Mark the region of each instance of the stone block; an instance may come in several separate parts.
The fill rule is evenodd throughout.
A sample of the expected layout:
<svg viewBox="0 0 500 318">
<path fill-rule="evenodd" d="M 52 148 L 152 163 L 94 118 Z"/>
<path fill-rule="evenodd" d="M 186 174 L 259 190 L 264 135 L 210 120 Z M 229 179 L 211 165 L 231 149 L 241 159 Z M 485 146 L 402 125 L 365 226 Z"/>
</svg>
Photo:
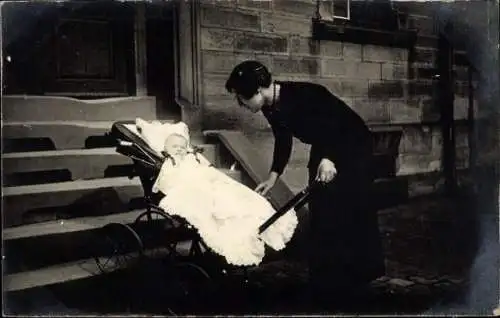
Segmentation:
<svg viewBox="0 0 500 318">
<path fill-rule="evenodd" d="M 234 48 L 236 32 L 222 29 L 210 28 L 201 28 L 201 48 L 206 49 L 221 50 L 232 51 Z"/>
<path fill-rule="evenodd" d="M 368 94 L 368 81 L 366 80 L 341 80 L 342 93 L 341 96 L 346 97 L 362 97 L 366 98 Z"/>
<path fill-rule="evenodd" d="M 419 2 L 420 1 L 395 1 L 394 3 L 394 7 L 401 11 L 401 12 L 414 14 L 421 16 L 430 16 L 434 13 L 435 7 L 434 7 L 427 2 L 423 1 Z"/>
<path fill-rule="evenodd" d="M 350 61 L 345 61 L 333 59 L 323 59 L 322 64 L 322 76 L 327 77 L 333 76 L 334 77 L 340 76 L 343 77 L 357 79 L 381 79 L 381 68 L 380 63 L 370 63 Z"/>
<path fill-rule="evenodd" d="M 225 77 L 217 76 L 213 76 L 205 75 L 202 80 L 203 84 L 203 93 L 205 98 L 218 97 L 222 97 L 231 98 L 231 95 L 226 91 L 225 86 Z"/>
<path fill-rule="evenodd" d="M 249 8 L 263 10 L 271 10 L 272 8 L 272 1 L 262 0 L 235 0 L 237 7 L 244 8 Z"/>
<path fill-rule="evenodd" d="M 234 129 L 242 131 L 250 131 L 268 129 L 268 123 L 261 113 L 254 114 L 239 106 L 233 98 L 226 98 L 213 96 L 206 98 L 204 105 L 205 105 L 203 119 L 204 129 Z"/>
<path fill-rule="evenodd" d="M 256 31 L 260 31 L 260 21 L 258 13 L 252 12 L 246 12 L 235 10 L 225 10 L 219 7 L 209 6 L 204 6 L 201 10 L 201 26 L 212 26 L 224 28 L 230 28 L 248 30 Z"/>
<path fill-rule="evenodd" d="M 437 50 L 435 49 L 419 47 L 416 47 L 415 50 L 414 60 L 411 62 L 423 63 L 430 64 L 434 64 L 436 59 L 437 54 Z"/>
<path fill-rule="evenodd" d="M 369 81 L 368 92 L 368 98 L 378 99 L 397 98 L 401 98 L 404 96 L 403 85 L 402 81 Z"/>
<path fill-rule="evenodd" d="M 382 63 L 381 66 L 381 78 L 384 80 L 404 80 L 408 78 L 408 65 L 403 63 L 399 64 L 391 63 Z"/>
<path fill-rule="evenodd" d="M 234 49 L 243 51 L 266 52 L 273 52 L 282 53 L 287 52 L 288 48 L 288 41 L 286 37 L 265 35 L 256 33 L 241 33 L 236 36 L 234 42 Z"/>
<path fill-rule="evenodd" d="M 254 59 L 264 64 L 270 71 L 271 72 L 273 72 L 273 66 L 272 55 L 268 54 L 255 54 Z"/>
<path fill-rule="evenodd" d="M 250 59 L 255 59 L 255 55 L 250 53 L 246 54 L 232 53 L 228 52 L 214 51 L 202 51 L 202 68 L 204 74 L 209 73 L 215 73 L 228 74 L 233 68 L 236 64 L 244 61 Z"/>
<path fill-rule="evenodd" d="M 453 102 L 454 116 L 455 120 L 467 119 L 469 115 L 468 113 L 469 111 L 469 99 L 463 97 L 455 96 L 455 100 Z M 474 104 L 477 105 L 477 103 Z"/>
<path fill-rule="evenodd" d="M 374 101 L 363 98 L 354 98 L 353 101 L 352 107 L 366 122 L 371 123 L 388 123 L 390 119 L 389 114 L 387 108 L 387 103 L 379 101 Z"/>
<path fill-rule="evenodd" d="M 427 80 L 428 81 L 418 80 L 414 80 L 407 83 L 409 95 L 413 97 L 422 95 L 429 96 L 433 96 L 434 90 L 434 85 L 433 81 Z"/>
<path fill-rule="evenodd" d="M 434 19 L 431 17 L 418 15 L 411 15 L 411 13 L 408 17 L 408 23 L 410 28 L 413 29 L 417 29 L 419 33 L 419 34 L 428 35 L 435 35 L 436 33 L 436 29 Z"/>
<path fill-rule="evenodd" d="M 435 171 L 439 171 L 441 167 L 441 157 L 437 156 L 425 154 L 400 154 L 397 159 L 397 176 L 405 176 L 431 172 Z"/>
<path fill-rule="evenodd" d="M 273 72 L 281 74 L 298 74 L 315 75 L 319 74 L 320 69 L 318 60 L 313 58 L 295 58 L 275 56 L 273 60 Z"/>
<path fill-rule="evenodd" d="M 314 16 L 316 9 L 316 4 L 317 6 L 316 0 L 272 0 L 273 6 L 273 10 L 276 12 L 288 13 L 289 14 L 306 16 L 311 18 Z"/>
<path fill-rule="evenodd" d="M 329 41 L 320 41 L 320 48 L 321 56 L 328 57 L 341 58 L 342 56 L 342 44 L 341 42 Z"/>
<path fill-rule="evenodd" d="M 467 119 L 468 117 L 469 100 L 468 99 L 463 97 L 455 96 L 454 103 L 454 119 L 456 120 Z"/>
<path fill-rule="evenodd" d="M 419 47 L 436 48 L 438 47 L 438 37 L 435 35 L 419 35 L 417 37 L 415 45 Z"/>
<path fill-rule="evenodd" d="M 344 60 L 353 60 L 358 61 L 362 60 L 362 45 L 353 43 L 344 42 L 343 44 L 342 42 L 342 56 Z"/>
<path fill-rule="evenodd" d="M 388 110 L 390 115 L 390 119 L 391 123 L 415 123 L 421 121 L 421 106 L 417 103 L 411 103 L 403 99 L 397 100 L 388 100 Z"/>
<path fill-rule="evenodd" d="M 235 7 L 236 3 L 236 1 L 220 0 L 200 0 L 200 4 L 204 6 L 220 7 L 233 8 Z"/>
<path fill-rule="evenodd" d="M 427 127 L 421 126 L 407 126 L 403 128 L 403 134 L 400 145 L 400 152 L 406 154 L 429 154 L 432 150 L 433 142 L 433 135 L 432 130 Z"/>
<path fill-rule="evenodd" d="M 345 76 L 349 78 L 369 79 L 373 79 L 380 80 L 381 78 L 381 64 L 379 63 L 360 62 L 352 61 L 344 61 L 346 72 Z"/>
<path fill-rule="evenodd" d="M 203 123 L 205 129 L 239 129 L 240 118 L 243 114 L 243 110 L 238 107 L 235 103 L 234 99 L 222 99 L 214 96 L 210 96 L 205 98 L 204 106 Z"/>
<path fill-rule="evenodd" d="M 373 45 L 364 45 L 362 49 L 362 55 L 363 61 L 380 62 L 389 62 L 387 61 L 396 62 L 406 62 L 408 55 L 408 50 L 404 49 L 388 47 L 377 46 Z"/>
<path fill-rule="evenodd" d="M 293 55 L 319 55 L 319 49 L 320 45 L 319 41 L 312 40 L 311 38 L 307 38 L 294 35 L 291 35 L 289 39 L 290 47 L 290 53 Z"/>
<path fill-rule="evenodd" d="M 437 75 L 439 73 L 437 69 L 434 67 L 427 65 L 426 66 L 420 67 L 418 67 L 415 69 L 416 77 L 418 80 L 432 80 L 436 74 Z"/>
<path fill-rule="evenodd" d="M 324 77 L 343 77 L 347 74 L 346 65 L 344 61 L 333 59 L 322 59 L 321 64 L 321 75 Z"/>
<path fill-rule="evenodd" d="M 468 143 L 469 127 L 465 124 L 459 125 L 461 124 L 456 124 L 455 129 L 456 147 L 459 148 L 465 147 L 466 148 L 468 147 Z"/>
<path fill-rule="evenodd" d="M 431 96 L 427 95 L 428 96 L 420 96 L 416 98 L 409 99 L 420 105 L 422 112 L 422 113 L 421 117 L 422 121 L 433 122 L 437 122 L 440 118 L 440 110 L 439 106 L 438 101 Z"/>
<path fill-rule="evenodd" d="M 287 16 L 283 16 L 278 14 L 268 14 L 264 13 L 262 16 L 262 32 L 270 33 L 285 34 L 294 34 L 299 35 L 305 37 L 310 37 L 312 34 L 312 24 L 310 19 L 294 17 Z"/>
</svg>

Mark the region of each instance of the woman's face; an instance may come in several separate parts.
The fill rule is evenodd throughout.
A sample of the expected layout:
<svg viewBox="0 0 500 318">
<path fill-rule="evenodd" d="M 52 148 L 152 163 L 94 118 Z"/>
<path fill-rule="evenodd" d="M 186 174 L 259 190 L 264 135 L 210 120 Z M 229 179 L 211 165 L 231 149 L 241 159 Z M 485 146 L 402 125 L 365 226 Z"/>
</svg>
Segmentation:
<svg viewBox="0 0 500 318">
<path fill-rule="evenodd" d="M 252 98 L 247 99 L 237 94 L 237 98 L 241 106 L 242 106 L 249 110 L 253 113 L 257 113 L 263 106 L 265 102 L 265 101 L 264 97 L 260 91 L 258 91 L 258 92 L 251 97 Z"/>
</svg>

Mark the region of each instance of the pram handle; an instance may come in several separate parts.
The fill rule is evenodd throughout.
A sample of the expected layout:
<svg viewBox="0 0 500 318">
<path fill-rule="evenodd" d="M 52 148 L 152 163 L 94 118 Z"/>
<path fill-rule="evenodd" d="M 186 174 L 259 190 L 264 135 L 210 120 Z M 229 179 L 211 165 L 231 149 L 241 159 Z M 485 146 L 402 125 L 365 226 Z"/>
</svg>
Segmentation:
<svg viewBox="0 0 500 318">
<path fill-rule="evenodd" d="M 282 216 L 292 209 L 292 208 L 299 209 L 306 203 L 309 198 L 312 190 L 321 184 L 317 182 L 314 182 L 301 191 L 276 212 L 259 227 L 259 235 L 263 233 L 268 228 L 273 224 Z"/>
</svg>

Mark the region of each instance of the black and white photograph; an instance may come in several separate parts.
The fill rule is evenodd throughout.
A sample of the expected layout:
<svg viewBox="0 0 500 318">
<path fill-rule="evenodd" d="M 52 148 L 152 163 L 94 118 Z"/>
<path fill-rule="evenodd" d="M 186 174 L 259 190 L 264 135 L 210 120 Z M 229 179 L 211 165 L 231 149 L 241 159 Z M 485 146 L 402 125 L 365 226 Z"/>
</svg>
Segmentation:
<svg viewBox="0 0 500 318">
<path fill-rule="evenodd" d="M 2 165 L 2 313 L 6 316 L 362 316 L 367 315 L 500 316 L 500 81 L 499 2 L 495 0 L 408 1 L 404 0 L 102 0 L 34 1 L 0 2 Z"/>
</svg>

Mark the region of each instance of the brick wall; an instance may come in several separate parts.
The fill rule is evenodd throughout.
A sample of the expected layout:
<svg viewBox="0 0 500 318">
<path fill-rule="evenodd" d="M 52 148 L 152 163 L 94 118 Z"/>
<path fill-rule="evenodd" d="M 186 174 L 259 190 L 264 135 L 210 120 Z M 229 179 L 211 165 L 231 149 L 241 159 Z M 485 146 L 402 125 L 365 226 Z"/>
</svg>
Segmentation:
<svg viewBox="0 0 500 318">
<path fill-rule="evenodd" d="M 432 37 L 435 28 L 433 19 L 426 12 L 417 11 L 408 21 L 431 36 L 420 41 L 415 51 L 371 45 L 362 45 L 329 41 L 311 41 L 312 24 L 311 19 L 315 11 L 316 0 L 277 1 L 241 1 L 223 2 L 204 1 L 201 7 L 201 42 L 204 118 L 204 129 L 224 128 L 251 131 L 268 129 L 267 123 L 260 113 L 253 115 L 238 107 L 230 95 L 225 92 L 224 81 L 234 65 L 247 59 L 256 59 L 266 64 L 275 75 L 275 79 L 286 80 L 305 80 L 323 84 L 352 107 L 370 124 L 402 124 L 404 135 L 400 148 L 399 168 L 401 174 L 432 171 L 440 168 L 441 145 L 439 125 L 430 123 L 422 126 L 422 121 L 431 122 L 436 120 L 439 110 L 433 101 L 432 76 L 435 72 L 436 41 Z M 467 114 L 467 68 L 457 63 L 456 70 L 458 79 L 455 99 L 456 119 L 464 119 Z M 466 162 L 467 136 L 462 133 L 457 136 L 460 162 Z M 458 130 L 464 132 L 463 126 Z"/>
</svg>

